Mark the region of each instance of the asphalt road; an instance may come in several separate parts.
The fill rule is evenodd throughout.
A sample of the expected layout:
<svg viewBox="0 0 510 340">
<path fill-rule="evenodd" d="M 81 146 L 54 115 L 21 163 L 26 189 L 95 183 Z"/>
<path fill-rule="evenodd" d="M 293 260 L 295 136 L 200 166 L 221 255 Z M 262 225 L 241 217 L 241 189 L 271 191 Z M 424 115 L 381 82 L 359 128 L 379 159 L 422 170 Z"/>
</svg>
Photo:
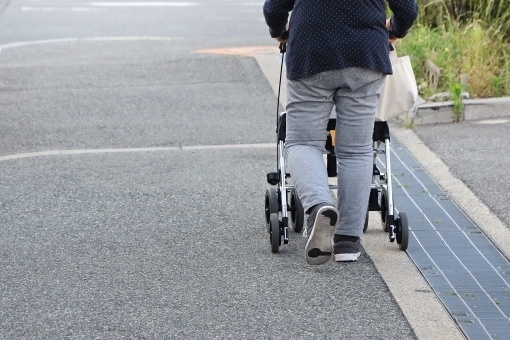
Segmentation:
<svg viewBox="0 0 510 340">
<path fill-rule="evenodd" d="M 274 142 L 275 96 L 255 61 L 250 58 L 192 53 L 201 48 L 272 45 L 262 18 L 260 2 L 227 1 L 171 2 L 157 3 L 11 0 L 0 15 L 0 158 L 0 272 L 0 338 L 11 339 L 99 338 L 204 339 L 222 338 L 295 339 L 414 338 L 414 333 L 366 253 L 355 264 L 330 263 L 319 267 L 308 266 L 303 258 L 304 238 L 292 233 L 290 244 L 282 247 L 279 255 L 271 254 L 263 216 L 266 173 L 275 167 L 275 150 L 260 144 Z M 57 150 L 85 150 L 78 153 L 50 154 Z M 40 153 L 17 159 L 6 156 Z M 255 144 L 252 149 L 239 144 Z"/>
</svg>

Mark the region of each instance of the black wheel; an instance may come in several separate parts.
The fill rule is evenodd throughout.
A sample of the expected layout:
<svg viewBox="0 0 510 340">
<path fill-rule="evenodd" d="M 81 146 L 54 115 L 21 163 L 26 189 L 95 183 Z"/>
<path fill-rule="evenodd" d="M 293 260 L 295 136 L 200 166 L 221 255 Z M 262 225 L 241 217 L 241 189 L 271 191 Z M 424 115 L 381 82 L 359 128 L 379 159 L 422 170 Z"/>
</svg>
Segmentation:
<svg viewBox="0 0 510 340">
<path fill-rule="evenodd" d="M 293 230 L 298 233 L 302 231 L 304 223 L 304 210 L 296 191 L 292 189 L 290 196 L 290 217 L 292 225 Z"/>
<path fill-rule="evenodd" d="M 272 213 L 274 213 L 278 214 L 279 205 L 278 202 L 278 195 L 276 190 L 274 187 L 270 187 L 266 189 L 265 202 L 265 216 L 266 224 L 268 232 L 270 231 L 270 217 Z"/>
<path fill-rule="evenodd" d="M 399 212 L 399 217 L 397 221 L 397 228 L 396 239 L 400 249 L 403 251 L 407 250 L 409 238 L 409 233 L 408 220 L 407 216 L 405 212 Z"/>
<path fill-rule="evenodd" d="M 390 227 L 389 222 L 389 211 L 388 206 L 387 195 L 384 190 L 383 192 L 382 190 L 381 199 L 381 203 L 380 205 L 381 209 L 380 214 L 381 212 L 381 219 L 382 225 L 384 232 L 388 232 Z"/>
<path fill-rule="evenodd" d="M 368 228 L 369 214 L 369 210 L 367 209 L 365 221 L 363 229 L 363 233 L 365 233 L 366 232 Z"/>
<path fill-rule="evenodd" d="M 273 213 L 270 216 L 270 235 L 271 249 L 272 253 L 277 253 L 280 245 L 281 243 L 281 234 L 280 223 L 278 215 L 279 214 Z"/>
</svg>

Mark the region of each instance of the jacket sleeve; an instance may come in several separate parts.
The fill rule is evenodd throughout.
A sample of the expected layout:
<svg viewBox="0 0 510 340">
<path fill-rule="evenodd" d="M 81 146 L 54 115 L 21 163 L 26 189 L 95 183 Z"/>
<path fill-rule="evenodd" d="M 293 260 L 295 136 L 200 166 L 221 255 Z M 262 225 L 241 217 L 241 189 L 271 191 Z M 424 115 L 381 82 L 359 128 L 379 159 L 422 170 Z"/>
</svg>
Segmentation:
<svg viewBox="0 0 510 340">
<path fill-rule="evenodd" d="M 418 13 L 418 7 L 415 0 L 388 0 L 389 7 L 393 13 L 393 15 L 390 20 L 391 30 L 395 38 L 402 38 L 406 36 L 410 27 L 412 26 L 417 17 Z"/>
<path fill-rule="evenodd" d="M 295 0 L 266 0 L 263 7 L 263 12 L 266 22 L 269 27 L 270 36 L 274 38 L 282 36 L 289 17 L 289 13 L 293 8 Z"/>
</svg>

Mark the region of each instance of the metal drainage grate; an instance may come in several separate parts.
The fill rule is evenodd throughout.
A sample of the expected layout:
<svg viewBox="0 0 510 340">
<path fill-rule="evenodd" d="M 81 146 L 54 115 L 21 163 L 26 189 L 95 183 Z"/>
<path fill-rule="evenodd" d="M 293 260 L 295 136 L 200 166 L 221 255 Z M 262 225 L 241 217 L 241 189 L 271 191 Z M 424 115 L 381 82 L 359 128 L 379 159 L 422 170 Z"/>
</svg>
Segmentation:
<svg viewBox="0 0 510 340">
<path fill-rule="evenodd" d="M 421 167 L 418 163 L 394 138 L 391 145 L 392 155 L 392 168 L 395 209 L 407 212 L 410 229 L 410 240 L 407 252 L 444 305 L 467 337 L 471 339 L 491 338 L 496 339 L 508 338 L 510 331 L 510 263 L 470 219 L 450 199 L 437 184 Z M 385 164 L 380 164 L 381 170 Z"/>
</svg>

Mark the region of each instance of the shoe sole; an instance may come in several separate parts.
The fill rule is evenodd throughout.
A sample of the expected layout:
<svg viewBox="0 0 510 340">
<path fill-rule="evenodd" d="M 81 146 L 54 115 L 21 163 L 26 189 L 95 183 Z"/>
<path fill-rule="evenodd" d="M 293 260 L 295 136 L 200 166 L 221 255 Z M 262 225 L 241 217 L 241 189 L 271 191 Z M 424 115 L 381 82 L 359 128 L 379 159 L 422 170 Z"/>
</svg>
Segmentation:
<svg viewBox="0 0 510 340">
<path fill-rule="evenodd" d="M 339 254 L 335 254 L 334 257 L 336 262 L 352 262 L 357 261 L 360 255 L 360 252 L 356 253 L 351 253 Z"/>
<path fill-rule="evenodd" d="M 313 265 L 320 265 L 328 262 L 330 259 L 333 252 L 332 237 L 336 225 L 338 214 L 333 207 L 321 207 L 317 213 L 314 225 L 305 247 L 305 257 L 308 264 Z"/>
</svg>

